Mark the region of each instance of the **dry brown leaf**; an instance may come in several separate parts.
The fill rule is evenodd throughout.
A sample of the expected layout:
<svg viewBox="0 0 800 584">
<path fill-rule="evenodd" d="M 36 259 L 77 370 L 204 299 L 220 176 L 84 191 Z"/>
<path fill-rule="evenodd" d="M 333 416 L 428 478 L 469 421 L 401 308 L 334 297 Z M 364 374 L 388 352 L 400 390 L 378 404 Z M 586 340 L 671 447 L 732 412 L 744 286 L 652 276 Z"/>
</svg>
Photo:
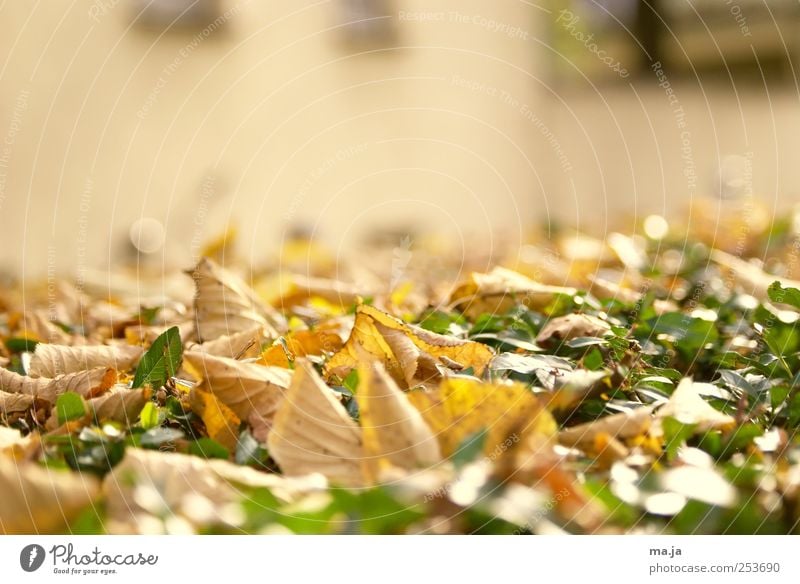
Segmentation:
<svg viewBox="0 0 800 584">
<path fill-rule="evenodd" d="M 602 434 L 608 435 L 614 438 L 622 440 L 645 434 L 650 428 L 653 418 L 653 407 L 642 407 L 631 411 L 623 412 L 600 418 L 594 421 L 574 426 L 560 431 L 558 437 L 560 443 L 570 447 L 592 445 L 597 437 Z"/>
<path fill-rule="evenodd" d="M 224 335 L 191 348 L 194 350 L 199 350 L 205 353 L 212 355 L 237 359 L 250 358 L 259 356 L 261 349 L 261 345 L 263 338 L 263 330 L 261 326 L 255 326 L 247 330 L 229 335 Z"/>
<path fill-rule="evenodd" d="M 588 314 L 575 313 L 550 319 L 541 330 L 536 339 L 537 343 L 544 345 L 551 343 L 559 343 L 581 337 L 602 337 L 611 330 L 610 325 L 602 319 Z"/>
<path fill-rule="evenodd" d="M 203 421 L 209 436 L 224 446 L 231 452 L 235 451 L 238 440 L 240 420 L 233 411 L 219 400 L 210 392 L 194 387 L 190 393 L 190 404 L 193 412 L 200 417 Z"/>
<path fill-rule="evenodd" d="M 326 363 L 325 371 L 327 376 L 336 375 L 343 378 L 361 363 L 377 359 L 400 386 L 406 388 L 442 378 L 442 370 L 460 370 L 472 368 L 477 376 L 481 375 L 494 355 L 490 348 L 482 344 L 433 333 L 406 323 L 371 306 L 361 305 L 356 310 L 355 322 L 350 337 L 342 349 Z"/>
<path fill-rule="evenodd" d="M 30 408 L 34 406 L 35 398 L 31 395 L 16 393 L 9 393 L 4 391 L 0 391 L 0 416 L 7 416 L 10 414 L 25 412 Z"/>
<path fill-rule="evenodd" d="M 388 466 L 411 469 L 433 465 L 441 461 L 441 452 L 436 438 L 418 410 L 411 405 L 405 393 L 401 391 L 379 362 L 359 367 L 359 383 L 356 397 L 359 409 L 366 463 L 372 480 L 378 480 Z"/>
<path fill-rule="evenodd" d="M 469 280 L 461 284 L 452 292 L 450 300 L 452 306 L 474 319 L 483 313 L 504 314 L 517 303 L 522 303 L 530 308 L 541 310 L 551 302 L 558 293 L 573 296 L 578 291 L 574 288 L 554 286 L 540 283 L 507 268 L 497 267 L 487 274 L 473 272 Z"/>
<path fill-rule="evenodd" d="M 52 470 L 31 462 L 22 462 L 0 455 L 0 532 L 7 535 L 14 534 L 64 533 L 65 526 L 95 499 L 99 490 L 99 482 L 92 475 Z"/>
<path fill-rule="evenodd" d="M 351 418 L 331 390 L 322 380 L 307 361 L 300 359 L 290 388 L 275 418 L 273 427 L 268 438 L 268 451 L 286 476 L 296 476 L 317 472 L 323 474 L 335 483 L 347 486 L 358 486 L 365 483 L 362 464 L 363 449 L 361 429 Z"/>
<path fill-rule="evenodd" d="M 228 523 L 239 515 L 228 512 L 228 505 L 241 499 L 243 488 L 269 488 L 271 493 L 285 502 L 290 502 L 299 495 L 325 486 L 324 480 L 292 480 L 273 474 L 268 474 L 221 460 L 206 460 L 196 456 L 128 448 L 122 462 L 103 480 L 103 492 L 107 502 L 108 532 L 114 534 L 149 533 L 179 533 L 192 532 L 200 526 Z"/>
<path fill-rule="evenodd" d="M 70 344 L 75 340 L 58 326 L 49 320 L 48 312 L 40 309 L 27 312 L 24 316 L 19 326 L 20 332 L 16 335 L 35 339 L 47 343 Z"/>
<path fill-rule="evenodd" d="M 54 403 L 56 397 L 62 393 L 69 391 L 75 392 L 86 398 L 99 396 L 117 382 L 117 372 L 111 368 L 98 367 L 87 371 L 81 371 L 60 376 L 54 379 L 27 377 L 5 369 L 0 369 L 0 390 L 10 393 L 30 395 Z"/>
<path fill-rule="evenodd" d="M 179 335 L 184 346 L 192 340 L 195 334 L 195 322 L 192 320 L 185 320 L 172 325 L 142 325 L 138 324 L 134 325 L 126 326 L 124 333 L 126 342 L 131 345 L 137 345 L 150 346 L 161 335 L 167 330 L 173 326 L 177 326 L 179 330 Z"/>
<path fill-rule="evenodd" d="M 547 439 L 555 435 L 557 427 L 550 413 L 545 410 L 529 388 L 519 383 L 499 384 L 482 383 L 476 380 L 450 378 L 442 381 L 438 390 L 432 392 L 412 391 L 407 394 L 410 401 L 420 412 L 438 439 L 443 455 L 449 457 L 470 437 L 485 430 L 484 453 L 493 460 L 518 443 L 526 443 L 529 437 L 541 436 Z"/>
<path fill-rule="evenodd" d="M 278 336 L 277 329 L 284 330 L 283 317 L 272 308 L 266 305 L 242 279 L 207 258 L 203 258 L 194 269 L 188 273 L 193 277 L 196 287 L 194 306 L 198 341 L 202 343 L 227 335 L 251 329 L 255 326 L 261 327 L 267 335 L 274 338 Z"/>
<path fill-rule="evenodd" d="M 114 421 L 132 425 L 137 421 L 141 411 L 151 396 L 152 392 L 149 388 L 129 389 L 118 385 L 100 397 L 88 400 L 89 410 L 98 421 Z"/>
<path fill-rule="evenodd" d="M 292 372 L 281 368 L 264 366 L 256 363 L 243 362 L 228 358 L 219 357 L 196 351 L 184 353 L 184 363 L 201 381 L 197 389 L 210 392 L 223 404 L 232 410 L 240 419 L 245 420 L 253 427 L 253 435 L 260 441 L 265 441 L 277 409 L 291 380 Z"/>
<path fill-rule="evenodd" d="M 123 345 L 98 345 L 70 346 L 39 343 L 36 348 L 29 367 L 29 376 L 36 377 L 55 378 L 60 375 L 78 372 L 100 367 L 111 367 L 119 371 L 128 371 L 137 364 L 143 353 L 143 349 L 137 346 Z"/>
</svg>

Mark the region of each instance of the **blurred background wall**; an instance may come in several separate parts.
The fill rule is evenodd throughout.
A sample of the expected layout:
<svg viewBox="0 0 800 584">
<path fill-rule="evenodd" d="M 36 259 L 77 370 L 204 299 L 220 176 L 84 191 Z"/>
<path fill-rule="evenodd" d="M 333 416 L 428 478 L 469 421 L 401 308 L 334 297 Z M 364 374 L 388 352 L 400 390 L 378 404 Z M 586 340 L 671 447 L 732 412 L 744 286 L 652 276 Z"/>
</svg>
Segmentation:
<svg viewBox="0 0 800 584">
<path fill-rule="evenodd" d="M 344 248 L 376 232 L 445 231 L 469 248 L 475 234 L 493 232 L 520 239 L 535 225 L 558 223 L 601 234 L 652 212 L 680 218 L 693 198 L 755 196 L 770 210 L 789 207 L 800 192 L 798 79 L 792 67 L 799 19 L 797 2 L 740 0 L 652 2 L 637 1 L 409 0 L 78 0 L 67 2 L 16 1 L 0 3 L 0 269 L 27 275 L 108 266 L 129 249 L 131 226 L 156 262 L 187 265 L 203 243 L 233 222 L 238 226 L 240 252 L 257 262 L 297 227 Z"/>
</svg>

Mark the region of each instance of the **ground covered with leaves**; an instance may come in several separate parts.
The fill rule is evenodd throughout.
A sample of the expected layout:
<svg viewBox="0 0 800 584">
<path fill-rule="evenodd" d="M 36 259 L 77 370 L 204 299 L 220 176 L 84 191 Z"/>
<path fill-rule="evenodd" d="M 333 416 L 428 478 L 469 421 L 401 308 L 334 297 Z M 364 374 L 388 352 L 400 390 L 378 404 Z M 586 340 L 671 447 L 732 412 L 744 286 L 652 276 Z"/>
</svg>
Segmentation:
<svg viewBox="0 0 800 584">
<path fill-rule="evenodd" d="M 365 256 L 337 261 L 313 242 L 294 240 L 269 264 L 254 270 L 240 265 L 217 246 L 186 273 L 131 271 L 84 275 L 77 283 L 52 279 L 40 286 L 8 282 L 0 293 L 0 529 L 4 533 L 435 533 L 532 534 L 569 533 L 797 533 L 800 516 L 800 332 L 800 283 L 792 280 L 798 246 L 790 228 L 783 225 L 717 248 L 701 238 L 610 235 L 605 241 L 567 234 L 513 248 L 497 260 L 459 254 L 436 239 L 374 246 Z"/>
</svg>

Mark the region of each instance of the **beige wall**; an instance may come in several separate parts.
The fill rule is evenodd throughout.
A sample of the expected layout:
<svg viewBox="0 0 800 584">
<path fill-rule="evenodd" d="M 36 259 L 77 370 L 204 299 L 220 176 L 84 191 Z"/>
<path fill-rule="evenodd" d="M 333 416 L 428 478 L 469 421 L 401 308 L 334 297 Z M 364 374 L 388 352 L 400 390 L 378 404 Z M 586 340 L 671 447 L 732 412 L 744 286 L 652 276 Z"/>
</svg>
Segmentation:
<svg viewBox="0 0 800 584">
<path fill-rule="evenodd" d="M 131 223 L 141 216 L 153 216 L 166 224 L 168 261 L 185 266 L 199 241 L 218 232 L 231 216 L 240 224 L 242 252 L 263 259 L 291 223 L 305 222 L 334 243 L 352 244 L 364 231 L 393 223 L 449 230 L 469 249 L 472 233 L 494 227 L 513 237 L 528 224 L 554 218 L 598 232 L 620 224 L 625 218 L 649 212 L 678 213 L 690 196 L 709 193 L 720 161 L 730 154 L 750 157 L 752 190 L 770 207 L 791 205 L 800 193 L 800 107 L 794 82 L 769 86 L 672 80 L 689 125 L 696 190 L 687 188 L 680 127 L 655 78 L 625 80 L 622 84 L 563 83 L 549 75 L 552 59 L 562 59 L 548 48 L 547 12 L 523 0 L 397 0 L 394 20 L 399 32 L 394 45 L 365 52 L 342 44 L 334 2 L 227 0 L 228 26 L 197 43 L 191 34 L 159 34 L 131 27 L 126 0 L 83 0 L 75 3 L 13 1 L 0 4 L 0 261 L 3 268 L 41 273 L 50 265 L 61 271 L 104 264 L 118 251 Z"/>
<path fill-rule="evenodd" d="M 186 262 L 193 241 L 218 231 L 231 215 L 240 223 L 243 250 L 261 258 L 290 221 L 312 224 L 334 242 L 351 241 L 363 231 L 391 220 L 458 231 L 503 226 L 518 230 L 522 219 L 531 217 L 542 192 L 535 164 L 536 141 L 513 108 L 497 107 L 501 90 L 532 106 L 538 93 L 530 5 L 517 1 L 487 2 L 456 0 L 398 2 L 396 47 L 365 52 L 342 43 L 334 4 L 329 2 L 229 0 L 229 25 L 196 44 L 192 33 L 162 35 L 130 27 L 126 3 L 99 0 L 108 12 L 97 11 L 98 3 L 4 3 L 0 9 L 0 133 L 18 120 L 0 210 L 3 266 L 30 270 L 46 266 L 48 243 L 55 246 L 49 257 L 60 269 L 105 261 L 138 216 L 152 216 L 166 223 L 169 259 Z M 519 29 L 492 30 L 491 19 Z M 24 107 L 14 106 L 23 91 Z"/>
</svg>

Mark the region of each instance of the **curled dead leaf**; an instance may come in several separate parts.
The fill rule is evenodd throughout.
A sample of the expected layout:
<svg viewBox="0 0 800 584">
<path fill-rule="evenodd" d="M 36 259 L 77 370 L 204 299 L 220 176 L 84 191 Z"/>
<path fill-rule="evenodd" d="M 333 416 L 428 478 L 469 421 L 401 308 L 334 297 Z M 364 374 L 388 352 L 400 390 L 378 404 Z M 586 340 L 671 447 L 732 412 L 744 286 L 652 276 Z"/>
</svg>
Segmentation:
<svg viewBox="0 0 800 584">
<path fill-rule="evenodd" d="M 30 363 L 29 376 L 34 377 L 54 378 L 61 375 L 102 367 L 111 367 L 119 371 L 127 371 L 137 364 L 143 353 L 143 349 L 137 346 L 123 345 L 95 345 L 73 346 L 38 343 Z"/>
<path fill-rule="evenodd" d="M 347 486 L 359 486 L 365 483 L 362 464 L 363 446 L 361 429 L 351 418 L 332 391 L 322 380 L 307 360 L 299 359 L 292 383 L 276 416 L 268 440 L 268 451 L 286 476 L 297 476 L 315 472 L 323 474 L 333 482 Z"/>
<path fill-rule="evenodd" d="M 356 397 L 359 409 L 366 465 L 372 480 L 378 480 L 388 466 L 410 469 L 431 466 L 441 461 L 441 452 L 436 438 L 418 410 L 411 405 L 406 394 L 399 388 L 380 363 L 376 362 L 359 367 L 359 383 Z"/>
<path fill-rule="evenodd" d="M 530 436 L 539 436 L 549 438 L 555 435 L 557 426 L 551 415 L 544 409 L 530 389 L 519 383 L 500 384 L 482 383 L 476 380 L 451 378 L 443 380 L 439 388 L 433 392 L 413 391 L 408 393 L 408 399 L 420 412 L 437 438 L 443 455 L 448 457 L 454 454 L 466 440 L 480 432 L 485 431 L 484 453 L 493 460 L 521 442 L 525 443 Z"/>
<path fill-rule="evenodd" d="M 196 292 L 194 304 L 197 338 L 201 343 L 241 331 L 251 329 L 256 326 L 261 327 L 268 336 L 278 337 L 278 330 L 285 330 L 284 319 L 278 312 L 264 303 L 252 289 L 239 277 L 207 258 L 203 258 L 192 271 L 188 272 L 195 280 Z"/>
<path fill-rule="evenodd" d="M 238 442 L 240 419 L 231 409 L 219 400 L 210 392 L 195 387 L 191 390 L 189 399 L 192 410 L 196 415 L 200 416 L 203 421 L 209 436 L 221 444 L 230 451 L 234 451 Z"/>
<path fill-rule="evenodd" d="M 560 443 L 570 447 L 591 445 L 599 435 L 604 434 L 622 440 L 645 434 L 650 428 L 653 418 L 653 407 L 642 407 L 633 410 L 606 416 L 590 422 L 570 427 L 559 432 L 558 438 Z"/>
<path fill-rule="evenodd" d="M 283 338 L 283 342 L 277 342 L 263 351 L 260 361 L 266 365 L 288 368 L 293 361 L 297 358 L 311 355 L 316 356 L 321 356 L 325 353 L 333 353 L 342 349 L 343 343 L 338 333 L 322 330 L 300 330 L 288 334 Z"/>
<path fill-rule="evenodd" d="M 517 303 L 522 303 L 533 309 L 543 309 L 559 294 L 575 296 L 577 289 L 543 284 L 506 268 L 497 267 L 489 273 L 472 273 L 469 280 L 459 285 L 452 293 L 450 299 L 451 305 L 474 319 L 483 313 L 504 314 Z"/>
<path fill-rule="evenodd" d="M 260 326 L 255 326 L 246 330 L 228 335 L 223 335 L 217 338 L 192 347 L 193 350 L 198 350 L 211 355 L 236 359 L 249 358 L 257 357 L 260 353 L 263 336 L 263 328 Z"/>
<path fill-rule="evenodd" d="M 343 348 L 326 363 L 325 371 L 327 376 L 336 375 L 343 378 L 361 363 L 377 359 L 401 387 L 411 387 L 440 379 L 443 371 L 452 370 L 458 371 L 471 368 L 477 376 L 481 375 L 494 355 L 490 348 L 479 343 L 433 333 L 406 323 L 371 306 L 361 305 L 356 310 L 355 322 L 350 336 Z"/>
<path fill-rule="evenodd" d="M 716 409 L 703 399 L 701 391 L 706 384 L 694 382 L 691 378 L 683 378 L 671 396 L 668 402 L 661 406 L 656 413 L 656 418 L 660 420 L 666 417 L 671 417 L 686 425 L 695 425 L 695 431 L 701 433 L 716 429 L 732 428 L 736 422 L 733 417 Z"/>
<path fill-rule="evenodd" d="M 4 391 L 0 391 L 0 416 L 7 416 L 11 414 L 24 412 L 34 406 L 35 399 L 34 396 L 20 393 L 9 393 Z"/>
<path fill-rule="evenodd" d="M 292 372 L 278 367 L 268 367 L 255 363 L 238 361 L 230 358 L 219 357 L 196 351 L 184 352 L 184 363 L 201 381 L 197 389 L 211 393 L 241 419 L 251 424 L 254 436 L 260 441 L 265 441 L 277 409 L 292 378 Z"/>
<path fill-rule="evenodd" d="M 0 456 L 0 491 L 3 495 L 0 499 L 0 532 L 4 534 L 23 534 L 62 533 L 70 521 L 96 498 L 99 490 L 99 483 L 94 476 L 50 469 L 31 462 L 23 463 L 5 456 Z"/>
<path fill-rule="evenodd" d="M 595 316 L 579 313 L 574 313 L 550 319 L 541 330 L 536 339 L 538 343 L 544 346 L 553 343 L 558 343 L 581 337 L 601 337 L 610 332 L 611 328 L 607 322 Z"/>
<path fill-rule="evenodd" d="M 86 398 L 99 396 L 113 386 L 117 381 L 117 372 L 112 368 L 99 367 L 86 371 L 81 371 L 59 376 L 54 379 L 27 377 L 5 369 L 0 369 L 0 390 L 10 393 L 29 395 L 53 403 L 58 395 L 68 391 L 75 392 Z"/>
<path fill-rule="evenodd" d="M 326 486 L 323 479 L 310 479 L 292 480 L 277 475 L 260 472 L 248 467 L 236 465 L 224 460 L 207 460 L 194 456 L 129 448 L 122 462 L 104 479 L 102 488 L 107 504 L 107 529 L 111 534 L 150 533 L 178 533 L 193 532 L 200 526 L 235 523 L 238 514 L 231 512 L 230 505 L 240 500 L 244 488 L 269 488 L 271 493 L 281 500 L 289 503 L 297 496 Z"/>
<path fill-rule="evenodd" d="M 150 398 L 152 392 L 149 388 L 129 389 L 124 387 L 116 386 L 100 397 L 88 400 L 90 414 L 99 421 L 114 421 L 131 425 L 136 422 L 141 411 Z"/>
</svg>

